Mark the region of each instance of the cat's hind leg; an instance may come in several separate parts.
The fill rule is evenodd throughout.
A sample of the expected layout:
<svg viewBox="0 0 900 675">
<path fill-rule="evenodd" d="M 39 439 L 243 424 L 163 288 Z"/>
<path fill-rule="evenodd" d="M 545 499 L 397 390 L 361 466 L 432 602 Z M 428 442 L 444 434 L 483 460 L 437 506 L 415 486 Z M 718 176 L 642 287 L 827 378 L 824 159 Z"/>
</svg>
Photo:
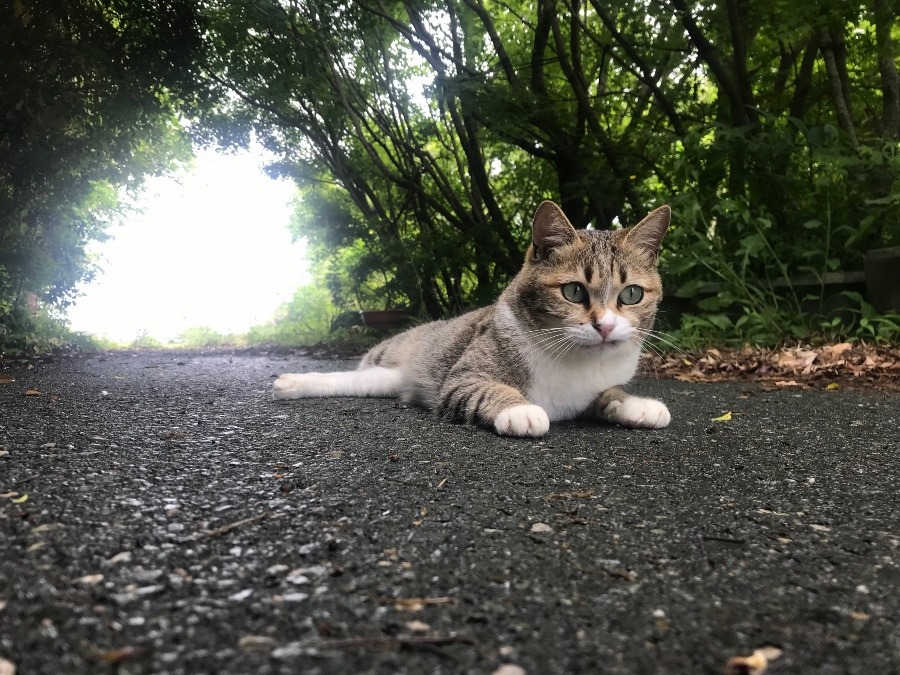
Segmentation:
<svg viewBox="0 0 900 675">
<path fill-rule="evenodd" d="M 276 379 L 273 385 L 273 396 L 277 399 L 289 399 L 323 397 L 396 397 L 400 394 L 403 377 L 399 368 L 389 368 L 374 366 L 357 370 L 326 373 L 303 373 L 285 374 Z"/>
<path fill-rule="evenodd" d="M 667 427 L 671 420 L 671 416 L 666 406 L 658 400 L 634 396 L 629 394 L 619 387 L 613 387 L 599 395 L 585 414 L 588 417 L 616 423 L 626 427 L 635 428 L 648 428 L 657 429 Z"/>
</svg>

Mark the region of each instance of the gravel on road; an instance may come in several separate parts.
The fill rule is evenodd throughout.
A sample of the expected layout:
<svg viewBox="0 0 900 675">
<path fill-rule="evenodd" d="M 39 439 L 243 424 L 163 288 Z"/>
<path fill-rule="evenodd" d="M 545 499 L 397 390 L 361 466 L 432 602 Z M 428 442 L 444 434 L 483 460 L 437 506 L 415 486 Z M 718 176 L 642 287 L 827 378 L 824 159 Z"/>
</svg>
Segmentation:
<svg viewBox="0 0 900 675">
<path fill-rule="evenodd" d="M 770 645 L 783 651 L 768 673 L 900 673 L 900 510 L 898 506 L 900 394 L 874 391 L 767 391 L 751 383 L 706 384 L 643 379 L 631 390 L 665 400 L 674 418 L 667 430 L 639 431 L 581 422 L 554 425 L 544 440 L 503 439 L 486 430 L 440 422 L 424 411 L 384 399 L 271 400 L 271 381 L 279 373 L 353 366 L 296 354 L 207 354 L 148 352 L 0 362 L 0 672 L 11 664 L 22 673 L 518 673 L 720 673 L 729 659 Z"/>
</svg>

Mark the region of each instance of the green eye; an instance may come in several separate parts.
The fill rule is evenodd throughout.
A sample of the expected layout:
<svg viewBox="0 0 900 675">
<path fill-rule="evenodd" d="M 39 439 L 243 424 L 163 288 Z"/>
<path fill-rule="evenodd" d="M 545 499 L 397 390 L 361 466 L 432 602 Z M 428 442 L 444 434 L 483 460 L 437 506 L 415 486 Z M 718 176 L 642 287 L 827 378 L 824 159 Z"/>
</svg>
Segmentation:
<svg viewBox="0 0 900 675">
<path fill-rule="evenodd" d="M 618 300 L 621 305 L 634 305 L 638 303 L 643 299 L 644 291 L 640 286 L 634 285 L 630 285 L 621 291 L 618 297 Z"/>
<path fill-rule="evenodd" d="M 584 302 L 587 297 L 587 292 L 584 286 L 578 282 L 571 282 L 564 284 L 561 288 L 562 294 L 567 301 L 579 304 Z"/>
</svg>

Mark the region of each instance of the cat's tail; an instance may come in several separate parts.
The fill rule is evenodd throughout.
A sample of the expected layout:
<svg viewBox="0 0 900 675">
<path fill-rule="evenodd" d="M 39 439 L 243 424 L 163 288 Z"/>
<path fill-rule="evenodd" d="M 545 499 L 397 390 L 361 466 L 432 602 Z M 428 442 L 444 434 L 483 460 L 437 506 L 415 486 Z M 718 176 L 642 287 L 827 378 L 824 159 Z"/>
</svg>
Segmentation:
<svg viewBox="0 0 900 675">
<path fill-rule="evenodd" d="M 277 399 L 288 399 L 322 397 L 396 397 L 400 395 L 403 377 L 400 369 L 375 366 L 357 370 L 326 373 L 307 373 L 285 374 L 276 379 L 273 386 L 273 396 Z"/>
</svg>

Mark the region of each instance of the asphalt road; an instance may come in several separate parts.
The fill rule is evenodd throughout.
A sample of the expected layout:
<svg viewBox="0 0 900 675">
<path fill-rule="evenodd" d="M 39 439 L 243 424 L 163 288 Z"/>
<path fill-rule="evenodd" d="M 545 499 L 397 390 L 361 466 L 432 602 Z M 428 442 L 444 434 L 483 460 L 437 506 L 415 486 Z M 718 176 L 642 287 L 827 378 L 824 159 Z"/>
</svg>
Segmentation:
<svg viewBox="0 0 900 675">
<path fill-rule="evenodd" d="M 900 446 L 900 395 L 872 392 L 765 391 L 755 385 L 642 380 L 632 389 L 667 401 L 674 418 L 669 429 L 638 432 L 585 422 L 555 425 L 543 441 L 505 439 L 483 430 L 444 423 L 388 399 L 271 401 L 270 384 L 277 373 L 340 366 L 299 356 L 149 354 L 93 356 L 30 364 L 0 363 L 0 406 L 0 654 L 20 673 L 493 673 L 506 663 L 530 673 L 720 673 L 728 658 L 771 644 L 784 651 L 768 673 L 900 673 Z"/>
</svg>

